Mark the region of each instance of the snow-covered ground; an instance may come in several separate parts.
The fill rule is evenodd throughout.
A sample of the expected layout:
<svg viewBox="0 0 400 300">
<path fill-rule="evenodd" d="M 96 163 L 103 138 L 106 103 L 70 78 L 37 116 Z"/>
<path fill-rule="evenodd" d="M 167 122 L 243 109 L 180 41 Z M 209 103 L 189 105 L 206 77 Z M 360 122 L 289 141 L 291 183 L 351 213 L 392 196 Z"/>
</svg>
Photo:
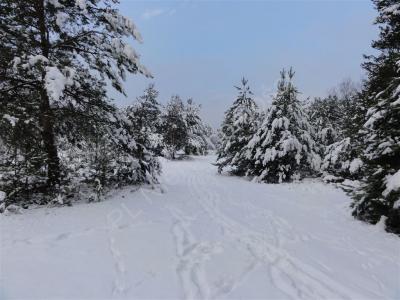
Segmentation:
<svg viewBox="0 0 400 300">
<path fill-rule="evenodd" d="M 111 195 L 103 202 L 92 204 L 78 204 L 72 207 L 44 208 L 25 211 L 21 215 L 1 216 L 1 266 L 0 299 L 21 298 L 35 298 L 39 299 L 62 298 L 86 299 L 90 298 L 183 299 L 361 299 L 400 298 L 400 238 L 353 219 L 348 208 L 350 199 L 340 190 L 319 182 L 310 182 L 274 185 L 252 183 L 240 178 L 218 175 L 211 163 L 216 157 L 208 156 L 184 161 L 163 161 L 162 194 L 159 190 L 126 188 Z"/>
</svg>

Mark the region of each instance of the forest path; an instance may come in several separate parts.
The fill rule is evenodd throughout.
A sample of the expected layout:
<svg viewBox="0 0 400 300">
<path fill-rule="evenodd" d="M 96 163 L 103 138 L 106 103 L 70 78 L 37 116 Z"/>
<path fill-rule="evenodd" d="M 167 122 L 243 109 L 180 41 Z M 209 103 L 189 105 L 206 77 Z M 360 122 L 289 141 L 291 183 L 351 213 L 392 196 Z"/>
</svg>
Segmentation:
<svg viewBox="0 0 400 300">
<path fill-rule="evenodd" d="M 0 216 L 1 246 L 0 299 L 17 298 L 77 298 L 216 299 L 258 298 L 269 299 L 375 299 L 400 298 L 400 239 L 351 218 L 349 207 L 350 200 L 341 190 L 317 181 L 275 185 L 253 183 L 241 178 L 219 175 L 212 163 L 216 158 L 211 155 L 178 161 L 162 160 L 163 170 L 160 186 L 154 189 L 143 187 L 139 189 L 125 188 L 110 194 L 106 201 L 93 204 L 78 204 L 72 207 L 26 210 L 22 215 Z"/>
</svg>

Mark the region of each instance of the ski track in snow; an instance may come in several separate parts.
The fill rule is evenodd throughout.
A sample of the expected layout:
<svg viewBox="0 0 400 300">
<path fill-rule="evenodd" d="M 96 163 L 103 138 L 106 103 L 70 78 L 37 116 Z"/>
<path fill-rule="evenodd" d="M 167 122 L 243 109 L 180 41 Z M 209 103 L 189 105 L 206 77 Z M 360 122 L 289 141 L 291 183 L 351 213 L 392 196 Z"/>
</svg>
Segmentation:
<svg viewBox="0 0 400 300">
<path fill-rule="evenodd" d="M 184 299 L 210 299 L 210 287 L 203 266 L 206 261 L 210 259 L 212 255 L 221 252 L 222 250 L 218 244 L 205 241 L 197 242 L 190 230 L 190 223 L 192 219 L 184 216 L 178 209 L 170 209 L 170 213 L 176 219 L 171 229 L 172 234 L 175 240 L 176 246 L 176 251 L 178 260 L 177 273 L 179 277 L 183 291 Z"/>
<path fill-rule="evenodd" d="M 246 250 L 253 256 L 256 261 L 266 265 L 269 269 L 271 279 L 275 286 L 294 299 L 298 298 L 311 299 L 334 298 L 343 298 L 341 294 L 334 293 L 334 290 L 317 280 L 303 269 L 294 263 L 292 258 L 278 248 L 282 240 L 285 236 L 285 232 L 281 224 L 288 224 L 269 214 L 269 221 L 273 223 L 271 227 L 273 235 L 270 237 L 248 229 L 243 226 L 236 221 L 223 214 L 219 208 L 220 194 L 213 192 L 207 192 L 207 201 L 199 202 L 212 219 L 222 227 L 224 233 L 243 245 Z M 201 193 L 203 189 L 197 189 L 206 183 L 199 182 L 200 176 L 193 176 L 188 184 L 191 188 L 196 189 Z M 298 236 L 293 236 L 294 240 L 298 239 Z M 206 184 L 213 184 L 209 182 Z"/>
<path fill-rule="evenodd" d="M 69 281 L 61 277 L 59 288 L 66 286 L 65 291 L 77 291 L 88 286 L 85 295 L 89 298 L 114 298 L 118 299 L 147 298 L 217 299 L 246 298 L 246 292 L 252 291 L 252 298 L 317 299 L 372 299 L 395 298 L 400 292 L 388 278 L 400 278 L 400 257 L 379 244 L 383 242 L 390 247 L 400 247 L 400 243 L 384 233 L 379 232 L 373 227 L 349 227 L 349 233 L 353 230 L 361 230 L 355 234 L 348 234 L 336 226 L 336 217 L 349 213 L 344 210 L 344 202 L 333 203 L 323 209 L 319 202 L 302 200 L 308 197 L 318 199 L 319 193 L 329 190 L 329 186 L 309 186 L 305 184 L 282 185 L 282 190 L 293 191 L 281 194 L 280 187 L 249 183 L 242 179 L 217 174 L 215 167 L 210 165 L 212 157 L 202 157 L 187 161 L 164 161 L 164 173 L 161 179 L 160 191 L 142 188 L 139 192 L 127 194 L 120 198 L 114 199 L 87 208 L 86 213 L 95 208 L 100 215 L 98 219 L 82 214 L 78 208 L 54 210 L 61 218 L 46 214 L 40 215 L 41 209 L 30 212 L 32 223 L 42 234 L 35 233 L 35 228 L 25 235 L 23 230 L 11 235 L 11 228 L 29 228 L 29 214 L 0 219 L 5 235 L 1 237 L 1 250 L 10 261 L 0 261 L 10 279 L 0 275 L 0 281 L 4 281 L 4 292 L 0 286 L 0 299 L 9 293 L 14 298 L 30 298 L 29 276 L 19 271 L 25 263 L 32 269 L 41 269 L 41 265 L 30 259 L 23 253 L 45 253 L 45 260 L 59 262 L 58 257 L 65 247 L 76 254 L 66 253 L 66 267 L 85 263 L 82 259 L 94 257 L 92 264 L 86 268 L 105 280 L 100 282 L 89 281 L 79 288 L 73 285 L 68 287 Z M 279 210 L 284 206 L 274 206 L 276 201 L 286 201 L 287 205 L 299 205 L 290 198 L 295 194 L 302 202 L 298 208 L 291 208 L 293 212 L 306 215 L 293 220 Z M 347 266 L 335 266 L 335 259 L 349 259 L 353 258 L 361 263 L 353 265 L 358 271 L 347 273 L 350 282 L 337 277 Z M 30 289 L 35 289 L 35 298 L 60 298 L 57 288 L 40 290 L 40 285 L 32 284 Z M 295 222 L 319 213 L 317 220 L 322 228 L 305 227 Z M 119 201 L 121 217 L 114 225 L 103 222 L 117 206 L 114 201 Z M 398 271 L 383 278 L 377 269 L 384 270 L 389 267 Z M 88 217 L 84 223 L 72 226 L 62 226 L 72 221 Z M 97 256 L 96 244 L 91 244 L 92 239 L 98 241 L 105 250 Z M 328 250 L 328 255 L 334 254 L 333 261 L 319 254 L 322 250 Z M 369 235 L 380 238 L 369 248 Z M 160 244 L 144 243 L 149 238 L 153 241 L 163 240 Z M 256 198 L 260 191 L 269 193 L 261 199 Z M 308 250 L 315 250 L 318 255 L 314 258 L 312 252 L 306 257 Z M 234 265 L 232 269 L 223 269 L 226 263 Z M 50 263 L 46 274 L 54 274 Z M 42 227 L 40 219 L 50 217 Z M 303 245 L 302 252 L 297 253 L 297 245 Z M 47 230 L 47 224 L 55 224 L 51 231 Z M 76 293 L 69 297 L 66 293 L 64 298 L 78 298 Z M 249 198 L 241 189 L 249 189 Z M 143 214 L 144 218 L 138 223 L 136 218 Z M 153 248 L 157 249 L 152 255 L 146 256 Z M 16 282 L 24 282 L 28 287 L 21 286 Z M 63 214 L 69 216 L 63 222 Z M 255 278 L 261 282 L 254 283 Z"/>
<path fill-rule="evenodd" d="M 272 215 L 269 211 L 263 211 L 269 221 L 272 232 L 271 236 L 257 232 L 245 227 L 240 223 L 221 212 L 219 204 L 221 200 L 221 195 L 217 192 L 218 188 L 215 185 L 215 181 L 207 180 L 205 176 L 195 168 L 194 168 L 184 176 L 189 190 L 196 191 L 198 197 L 193 197 L 214 221 L 219 224 L 226 235 L 243 245 L 246 250 L 253 256 L 256 262 L 263 264 L 269 269 L 269 275 L 271 280 L 275 286 L 292 299 L 352 299 L 360 297 L 348 288 L 339 284 L 320 271 L 288 255 L 280 246 L 283 241 L 291 241 L 295 242 L 308 237 L 297 234 L 287 221 Z M 240 280 L 236 281 L 229 290 L 233 290 Z M 245 205 L 252 206 L 251 202 L 246 202 Z M 255 266 L 249 269 L 248 271 L 254 270 Z M 206 198 L 201 196 L 205 194 Z M 377 298 L 382 295 L 376 295 Z"/>
</svg>

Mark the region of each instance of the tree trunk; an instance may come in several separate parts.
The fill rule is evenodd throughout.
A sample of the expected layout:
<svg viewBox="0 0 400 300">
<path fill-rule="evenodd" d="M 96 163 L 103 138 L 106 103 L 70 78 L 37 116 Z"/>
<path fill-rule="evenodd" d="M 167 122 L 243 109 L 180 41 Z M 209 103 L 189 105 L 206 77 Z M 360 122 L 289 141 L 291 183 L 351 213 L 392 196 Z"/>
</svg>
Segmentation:
<svg viewBox="0 0 400 300">
<path fill-rule="evenodd" d="M 54 127 L 54 116 L 50 104 L 50 100 L 45 87 L 45 80 L 46 72 L 42 72 L 42 85 L 40 89 L 40 95 L 41 99 L 40 108 L 40 124 L 42 128 L 42 132 L 41 133 L 44 146 L 47 156 L 47 178 L 49 186 L 53 186 L 59 183 L 60 179 L 60 166 L 57 147 L 55 142 Z M 45 13 L 44 0 L 36 0 L 36 9 L 38 21 L 38 27 L 40 31 L 42 56 L 49 58 L 49 52 L 50 46 L 48 40 L 48 34 L 45 21 Z"/>
<path fill-rule="evenodd" d="M 42 89 L 41 94 L 41 100 L 40 111 L 41 119 L 40 121 L 42 129 L 42 132 L 41 132 L 45 150 L 47 155 L 47 170 L 48 184 L 52 186 L 59 183 L 60 179 L 60 166 L 58 154 L 58 150 L 55 142 L 54 129 L 54 119 L 52 111 L 49 102 L 49 100 L 46 89 Z"/>
</svg>

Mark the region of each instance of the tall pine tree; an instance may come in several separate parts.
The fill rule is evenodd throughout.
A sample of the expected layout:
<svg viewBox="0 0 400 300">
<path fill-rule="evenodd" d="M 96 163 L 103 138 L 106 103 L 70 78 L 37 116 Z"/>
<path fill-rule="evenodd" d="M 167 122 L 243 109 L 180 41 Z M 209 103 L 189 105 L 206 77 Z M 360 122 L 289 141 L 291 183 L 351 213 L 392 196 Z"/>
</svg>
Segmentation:
<svg viewBox="0 0 400 300">
<path fill-rule="evenodd" d="M 380 55 L 375 57 L 371 56 L 364 65 L 369 75 L 364 89 L 365 103 L 371 104 L 367 112 L 364 135 L 365 142 L 364 157 L 367 173 L 366 178 L 360 190 L 358 190 L 355 196 L 353 215 L 357 218 L 374 224 L 381 221 L 388 231 L 400 234 L 400 108 L 400 3 L 396 0 L 374 0 L 375 4 L 379 14 L 376 21 L 380 26 L 380 38 L 373 43 L 373 47 L 380 51 Z"/>
<path fill-rule="evenodd" d="M 67 170 L 61 165 L 59 151 L 64 141 L 77 145 L 89 140 L 92 134 L 96 134 L 96 128 L 118 123 L 108 120 L 116 111 L 106 93 L 107 82 L 111 83 L 116 90 L 123 93 L 123 82 L 127 73 L 140 73 L 150 75 L 139 62 L 139 56 L 127 42 L 128 39 L 141 41 L 141 37 L 132 21 L 121 15 L 115 5 L 119 1 L 109 0 L 39 0 L 21 1 L 5 0 L 0 2 L 0 78 L 0 93 L 1 119 L 8 116 L 18 126 L 25 126 L 24 135 L 19 137 L 27 142 L 7 146 L 25 147 L 26 143 L 35 140 L 37 156 L 20 149 L 20 153 L 42 160 L 34 164 L 30 158 L 31 165 L 36 165 L 38 173 L 44 171 L 48 187 L 57 186 Z M 1 121 L 1 126 L 10 126 Z"/>
</svg>

